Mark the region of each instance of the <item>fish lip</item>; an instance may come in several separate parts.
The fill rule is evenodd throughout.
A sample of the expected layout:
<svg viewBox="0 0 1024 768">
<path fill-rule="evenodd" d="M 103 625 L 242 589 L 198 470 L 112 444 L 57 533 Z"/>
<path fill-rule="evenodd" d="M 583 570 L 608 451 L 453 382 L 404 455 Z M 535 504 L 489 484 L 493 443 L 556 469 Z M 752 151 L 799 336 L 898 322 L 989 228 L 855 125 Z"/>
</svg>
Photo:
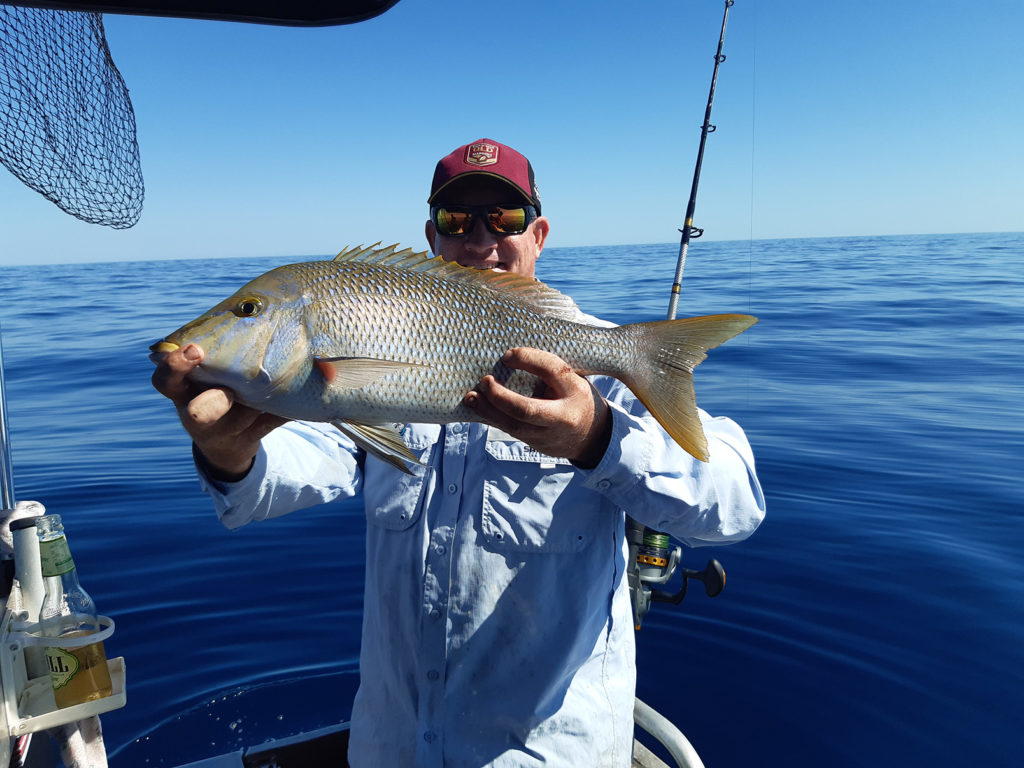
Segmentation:
<svg viewBox="0 0 1024 768">
<path fill-rule="evenodd" d="M 165 339 L 161 339 L 150 345 L 149 349 L 151 353 L 149 356 L 150 361 L 157 365 L 161 364 L 166 358 L 169 353 L 180 348 L 180 345 L 170 342 Z"/>
</svg>

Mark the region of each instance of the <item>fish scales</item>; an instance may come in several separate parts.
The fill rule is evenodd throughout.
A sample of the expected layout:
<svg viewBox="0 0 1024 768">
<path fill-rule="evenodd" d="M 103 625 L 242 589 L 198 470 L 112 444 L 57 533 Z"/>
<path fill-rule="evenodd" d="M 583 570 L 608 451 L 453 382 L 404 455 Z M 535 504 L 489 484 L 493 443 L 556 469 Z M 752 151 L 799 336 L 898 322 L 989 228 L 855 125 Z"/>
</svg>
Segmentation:
<svg viewBox="0 0 1024 768">
<path fill-rule="evenodd" d="M 747 315 L 722 315 L 603 328 L 580 322 L 583 316 L 569 298 L 538 281 L 509 273 L 481 272 L 394 246 L 382 249 L 347 249 L 334 260 L 281 266 L 247 283 L 239 291 L 152 347 L 155 357 L 192 342 L 204 347 L 204 361 L 191 375 L 201 383 L 232 388 L 239 403 L 288 418 L 333 422 L 349 434 L 348 425 L 357 428 L 355 439 L 377 455 L 403 450 L 400 441 L 381 448 L 377 435 L 360 432 L 369 425 L 412 422 L 444 423 L 477 419 L 463 404 L 464 395 L 489 373 L 522 395 L 536 392 L 536 377 L 501 364 L 502 355 L 513 347 L 531 347 L 554 353 L 579 373 L 612 375 L 627 384 L 675 440 L 698 458 L 705 459 L 707 450 L 694 399 L 691 372 L 708 351 L 757 321 Z"/>
<path fill-rule="evenodd" d="M 417 366 L 387 376 L 348 395 L 346 401 L 356 413 L 385 421 L 471 421 L 475 415 L 461 404 L 465 393 L 490 372 L 514 390 L 530 395 L 537 381 L 532 375 L 510 370 L 498 361 L 512 347 L 526 346 L 552 350 L 575 368 L 591 369 L 605 363 L 610 342 L 603 328 L 584 326 L 544 315 L 510 295 L 495 294 L 478 286 L 456 283 L 426 273 L 404 273 L 400 268 L 379 267 L 370 272 L 365 265 L 325 263 L 306 268 L 310 273 L 311 312 L 315 327 L 324 328 L 312 350 L 319 357 L 376 358 L 409 362 Z M 314 378 L 307 394 L 330 409 L 333 399 L 318 388 Z M 323 290 L 321 285 L 343 285 L 342 292 Z M 312 410 L 305 413 L 304 418 L 324 417 Z"/>
</svg>

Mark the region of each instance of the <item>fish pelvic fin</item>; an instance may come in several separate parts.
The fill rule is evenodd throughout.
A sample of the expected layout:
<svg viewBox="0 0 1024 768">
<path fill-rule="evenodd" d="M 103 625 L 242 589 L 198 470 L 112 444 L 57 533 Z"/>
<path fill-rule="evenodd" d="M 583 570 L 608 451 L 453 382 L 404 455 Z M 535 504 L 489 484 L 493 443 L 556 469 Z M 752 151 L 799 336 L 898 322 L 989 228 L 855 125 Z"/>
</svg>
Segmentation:
<svg viewBox="0 0 1024 768">
<path fill-rule="evenodd" d="M 332 386 L 344 389 L 358 389 L 374 382 L 389 374 L 412 367 L 424 367 L 414 363 L 367 358 L 324 358 L 316 357 L 313 364 L 321 373 L 326 381 Z"/>
<path fill-rule="evenodd" d="M 391 425 L 373 425 L 354 422 L 338 421 L 331 424 L 369 454 L 397 468 L 407 474 L 412 474 L 407 464 L 422 464 L 408 448 L 397 431 Z"/>
<path fill-rule="evenodd" d="M 692 375 L 693 369 L 707 357 L 707 351 L 734 337 L 757 322 L 757 318 L 741 314 L 723 314 L 635 324 L 621 327 L 639 330 L 646 342 L 641 360 L 635 369 L 621 378 L 671 437 L 685 450 L 700 461 L 708 462 L 709 454 L 706 438 L 698 414 Z"/>
</svg>

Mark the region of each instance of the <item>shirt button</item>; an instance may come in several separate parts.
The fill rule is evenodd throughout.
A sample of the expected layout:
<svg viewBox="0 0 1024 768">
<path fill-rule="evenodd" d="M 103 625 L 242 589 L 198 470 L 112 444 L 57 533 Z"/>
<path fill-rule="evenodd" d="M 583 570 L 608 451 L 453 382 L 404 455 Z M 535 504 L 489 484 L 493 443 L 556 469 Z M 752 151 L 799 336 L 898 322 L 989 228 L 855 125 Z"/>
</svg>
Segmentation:
<svg viewBox="0 0 1024 768">
<path fill-rule="evenodd" d="M 439 677 L 439 672 L 435 670 L 431 670 L 427 672 L 427 676 L 428 680 L 432 681 L 437 681 Z"/>
<path fill-rule="evenodd" d="M 597 483 L 596 487 L 600 490 L 607 490 L 611 484 L 609 480 L 603 479 Z"/>
<path fill-rule="evenodd" d="M 447 489 L 450 494 L 454 494 L 458 491 L 458 487 L 456 484 L 452 483 L 448 485 Z"/>
<path fill-rule="evenodd" d="M 431 619 L 436 620 L 440 617 L 440 611 L 435 608 L 430 610 L 429 614 L 428 614 Z"/>
<path fill-rule="evenodd" d="M 434 741 L 436 737 L 435 733 L 431 731 L 428 731 L 424 733 L 423 737 L 426 742 L 430 743 Z"/>
<path fill-rule="evenodd" d="M 451 426 L 451 431 L 456 434 L 461 433 L 462 429 L 462 424 L 458 423 L 456 423 Z"/>
<path fill-rule="evenodd" d="M 440 544 L 436 545 L 435 550 L 436 554 L 440 555 L 444 554 L 446 550 L 444 545 L 443 544 Z"/>
</svg>

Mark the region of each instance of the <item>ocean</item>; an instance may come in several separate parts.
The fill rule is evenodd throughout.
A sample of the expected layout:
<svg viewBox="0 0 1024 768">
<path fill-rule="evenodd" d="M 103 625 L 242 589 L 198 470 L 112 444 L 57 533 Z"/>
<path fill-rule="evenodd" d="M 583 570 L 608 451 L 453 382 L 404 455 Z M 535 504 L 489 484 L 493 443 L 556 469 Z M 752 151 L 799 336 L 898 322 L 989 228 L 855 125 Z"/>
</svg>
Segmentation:
<svg viewBox="0 0 1024 768">
<path fill-rule="evenodd" d="M 684 551 L 684 565 L 697 569 L 714 556 L 729 574 L 726 589 L 712 600 L 695 587 L 679 607 L 656 603 L 638 634 L 638 695 L 679 724 L 710 768 L 728 766 L 1018 766 L 1024 763 L 1024 470 L 1024 234 L 962 234 L 692 243 L 678 315 L 749 311 L 761 323 L 712 353 L 695 375 L 701 407 L 738 420 L 751 439 L 768 504 L 767 520 L 748 541 L 728 547 Z M 128 705 L 102 717 L 112 767 L 170 766 L 346 719 L 357 680 L 365 523 L 358 500 L 336 503 L 230 532 L 220 526 L 194 478 L 188 442 L 170 403 L 151 389 L 147 346 L 272 266 L 310 257 L 0 267 L 0 311 L 16 493 L 62 515 L 83 584 L 117 627 L 107 653 L 126 657 Z M 585 311 L 619 323 L 664 318 L 678 246 L 671 244 L 547 249 L 537 266 L 540 278 L 573 296 Z M 562 585 L 560 600 L 573 600 L 571 585 Z"/>
</svg>

